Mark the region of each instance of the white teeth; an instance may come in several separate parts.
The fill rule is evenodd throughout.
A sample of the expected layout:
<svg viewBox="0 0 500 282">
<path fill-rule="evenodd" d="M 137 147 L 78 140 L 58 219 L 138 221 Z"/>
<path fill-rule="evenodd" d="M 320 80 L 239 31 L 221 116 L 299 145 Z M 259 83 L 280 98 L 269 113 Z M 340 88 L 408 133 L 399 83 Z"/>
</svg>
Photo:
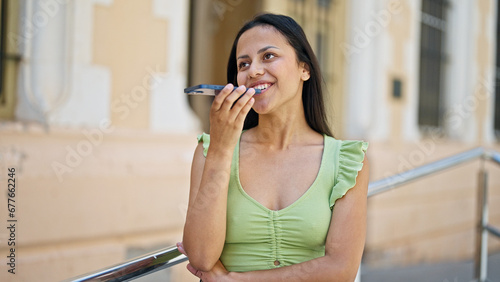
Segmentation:
<svg viewBox="0 0 500 282">
<path fill-rule="evenodd" d="M 262 84 L 260 85 L 256 85 L 258 86 L 254 87 L 255 89 L 262 90 L 266 89 L 271 85 L 269 84 Z"/>
</svg>

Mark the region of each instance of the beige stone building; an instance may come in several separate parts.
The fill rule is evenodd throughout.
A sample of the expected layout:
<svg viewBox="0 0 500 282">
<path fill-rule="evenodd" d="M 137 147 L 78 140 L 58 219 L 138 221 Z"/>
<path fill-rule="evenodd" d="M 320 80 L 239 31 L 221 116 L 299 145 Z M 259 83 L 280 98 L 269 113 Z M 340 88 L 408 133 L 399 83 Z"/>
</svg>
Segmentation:
<svg viewBox="0 0 500 282">
<path fill-rule="evenodd" d="M 366 140 L 370 142 L 371 179 L 376 180 L 479 146 L 500 150 L 500 106 L 498 44 L 498 2 L 493 0 L 464 1 L 460 0 L 197 0 L 187 1 L 161 0 L 0 0 L 1 11 L 0 158 L 0 221 L 5 227 L 0 228 L 0 281 L 57 281 L 102 268 L 150 251 L 173 245 L 181 239 L 188 194 L 190 164 L 198 133 L 209 130 L 207 112 L 211 101 L 202 97 L 186 98 L 182 88 L 199 83 L 224 84 L 227 57 L 235 34 L 241 25 L 257 13 L 266 11 L 291 15 L 302 25 L 320 61 L 326 86 L 331 123 L 337 138 Z M 478 160 L 369 199 L 368 234 L 363 263 L 371 267 L 394 267 L 412 264 L 469 260 L 473 257 L 476 202 L 477 171 L 481 165 Z M 16 274 L 8 273 L 9 237 L 8 168 L 15 168 L 15 238 Z M 487 163 L 490 188 L 490 222 L 500 227 L 500 167 Z M 196 281 L 181 265 L 157 274 L 166 281 Z M 491 239 L 490 252 L 500 251 L 500 240 Z"/>
</svg>

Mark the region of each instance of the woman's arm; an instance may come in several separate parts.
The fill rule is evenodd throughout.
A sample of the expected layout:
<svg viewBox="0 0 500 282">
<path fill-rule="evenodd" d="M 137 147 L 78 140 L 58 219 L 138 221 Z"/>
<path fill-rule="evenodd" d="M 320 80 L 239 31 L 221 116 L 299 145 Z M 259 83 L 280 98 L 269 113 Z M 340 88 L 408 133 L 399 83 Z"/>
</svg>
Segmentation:
<svg viewBox="0 0 500 282">
<path fill-rule="evenodd" d="M 229 180 L 230 158 L 221 156 L 214 158 L 205 159 L 203 155 L 203 148 L 201 142 L 197 147 L 194 156 L 191 171 L 191 180 L 188 210 L 184 227 L 183 240 L 184 247 L 189 257 L 190 263 L 198 269 L 211 269 L 219 257 L 223 247 L 225 235 L 226 223 L 227 187 Z M 204 185 L 202 185 L 203 174 L 205 174 Z"/>
<path fill-rule="evenodd" d="M 203 155 L 203 147 L 200 143 L 195 152 L 192 165 L 189 202 L 184 229 L 183 242 L 185 250 L 192 265 L 200 270 L 208 271 L 212 269 L 221 255 L 225 240 L 227 195 L 231 164 L 233 152 L 242 130 L 244 120 L 253 103 L 252 96 L 255 92 L 251 89 L 236 102 L 246 89 L 242 86 L 234 90 L 232 85 L 228 85 L 215 98 L 211 108 L 210 116 L 211 134 L 210 138 L 211 142 L 206 158 Z"/>
<path fill-rule="evenodd" d="M 195 275 L 206 281 L 354 281 L 361 259 L 364 247 L 366 234 L 366 218 L 367 196 L 369 177 L 369 165 L 365 156 L 363 167 L 356 179 L 356 185 L 347 192 L 344 197 L 336 201 L 332 218 L 325 245 L 325 256 L 301 263 L 285 267 L 268 270 L 244 272 L 227 272 L 221 264 L 216 264 L 214 269 L 209 272 L 200 271 L 192 265 L 188 265 L 188 269 Z"/>
</svg>

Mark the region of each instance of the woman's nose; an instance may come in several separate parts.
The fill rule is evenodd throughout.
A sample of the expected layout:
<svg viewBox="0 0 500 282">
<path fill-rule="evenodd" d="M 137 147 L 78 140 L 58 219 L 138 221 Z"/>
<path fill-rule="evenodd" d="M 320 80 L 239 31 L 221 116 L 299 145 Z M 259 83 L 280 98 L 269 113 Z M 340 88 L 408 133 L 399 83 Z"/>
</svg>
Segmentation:
<svg viewBox="0 0 500 282">
<path fill-rule="evenodd" d="M 253 63 L 250 65 L 249 72 L 249 76 L 250 78 L 254 78 L 260 76 L 264 74 L 264 69 L 262 65 L 263 64 L 257 63 Z"/>
</svg>

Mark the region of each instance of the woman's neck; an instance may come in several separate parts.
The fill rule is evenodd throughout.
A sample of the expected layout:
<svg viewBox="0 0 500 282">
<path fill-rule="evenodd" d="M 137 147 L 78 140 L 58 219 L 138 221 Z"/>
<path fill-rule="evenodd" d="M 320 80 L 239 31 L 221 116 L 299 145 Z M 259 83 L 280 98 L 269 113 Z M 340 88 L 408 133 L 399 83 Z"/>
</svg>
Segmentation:
<svg viewBox="0 0 500 282">
<path fill-rule="evenodd" d="M 315 135 L 322 136 L 309 127 L 306 121 L 303 107 L 300 108 L 293 111 L 282 112 L 263 115 L 259 115 L 259 123 L 253 130 L 253 136 L 252 141 L 266 146 L 271 149 L 282 150 L 286 150 L 291 145 L 297 145 L 310 144 L 313 136 Z"/>
</svg>

